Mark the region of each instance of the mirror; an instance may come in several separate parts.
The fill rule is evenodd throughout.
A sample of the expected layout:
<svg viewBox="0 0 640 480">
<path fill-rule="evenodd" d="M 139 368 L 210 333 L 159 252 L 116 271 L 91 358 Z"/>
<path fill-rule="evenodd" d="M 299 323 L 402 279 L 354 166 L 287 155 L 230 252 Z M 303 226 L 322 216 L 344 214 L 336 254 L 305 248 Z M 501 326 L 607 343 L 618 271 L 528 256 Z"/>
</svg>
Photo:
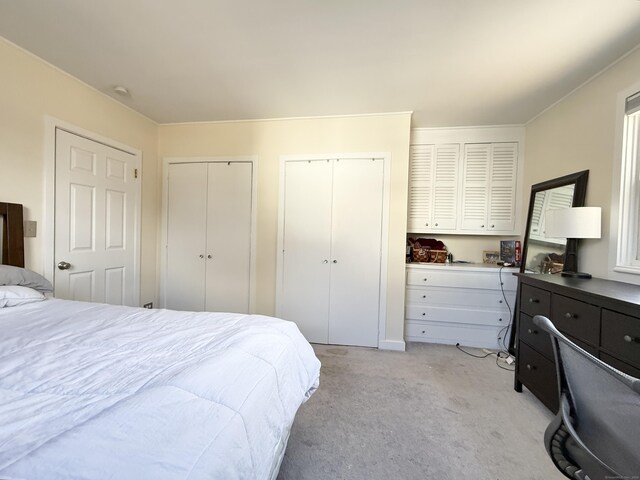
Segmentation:
<svg viewBox="0 0 640 480">
<path fill-rule="evenodd" d="M 541 273 L 550 274 L 559 273 L 563 270 L 565 254 L 567 249 L 567 242 L 574 241 L 556 238 L 546 238 L 545 233 L 545 213 L 549 210 L 574 207 L 580 207 L 584 205 L 588 175 L 588 170 L 586 170 L 543 182 L 532 186 L 523 249 L 522 261 L 520 271 L 524 273 Z"/>
<path fill-rule="evenodd" d="M 0 202 L 0 264 L 3 264 L 24 267 L 23 214 L 23 208 L 21 204 L 16 204 Z"/>
</svg>

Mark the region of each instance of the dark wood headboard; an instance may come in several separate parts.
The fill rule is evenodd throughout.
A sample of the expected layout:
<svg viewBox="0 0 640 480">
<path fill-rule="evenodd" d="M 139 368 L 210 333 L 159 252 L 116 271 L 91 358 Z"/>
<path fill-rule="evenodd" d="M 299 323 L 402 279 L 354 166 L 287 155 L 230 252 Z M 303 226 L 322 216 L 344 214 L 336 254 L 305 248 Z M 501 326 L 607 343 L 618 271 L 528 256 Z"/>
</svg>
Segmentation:
<svg viewBox="0 0 640 480">
<path fill-rule="evenodd" d="M 24 267 L 24 245 L 23 222 L 23 206 L 20 204 L 6 203 L 0 202 L 0 214 L 3 218 L 2 227 L 2 255 L 0 264 L 11 265 L 20 267 Z"/>
</svg>

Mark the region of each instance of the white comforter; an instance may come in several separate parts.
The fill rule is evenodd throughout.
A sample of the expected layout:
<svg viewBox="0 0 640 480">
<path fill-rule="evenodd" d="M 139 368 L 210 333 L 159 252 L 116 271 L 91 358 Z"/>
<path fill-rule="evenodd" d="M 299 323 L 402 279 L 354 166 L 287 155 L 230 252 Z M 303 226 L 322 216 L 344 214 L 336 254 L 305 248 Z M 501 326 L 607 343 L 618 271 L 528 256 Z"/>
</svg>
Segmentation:
<svg viewBox="0 0 640 480">
<path fill-rule="evenodd" d="M 297 409 L 317 387 L 320 363 L 294 324 L 265 316 L 149 310 L 49 299 L 38 303 L 0 309 L 0 478 L 5 479 L 218 479 L 268 479 L 274 459 L 283 446 Z"/>
</svg>

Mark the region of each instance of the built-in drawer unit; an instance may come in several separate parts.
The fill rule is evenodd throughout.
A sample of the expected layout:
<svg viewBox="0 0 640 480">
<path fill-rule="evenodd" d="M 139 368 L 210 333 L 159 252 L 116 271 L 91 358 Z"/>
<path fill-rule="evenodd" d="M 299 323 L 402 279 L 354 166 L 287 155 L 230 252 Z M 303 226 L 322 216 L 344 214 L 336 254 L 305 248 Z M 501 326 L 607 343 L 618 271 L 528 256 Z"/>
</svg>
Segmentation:
<svg viewBox="0 0 640 480">
<path fill-rule="evenodd" d="M 508 330 L 515 302 L 517 280 L 512 274 L 516 269 L 485 265 L 409 264 L 407 268 L 407 281 L 405 303 L 405 338 L 409 341 L 455 344 L 496 349 L 501 348 L 508 343 Z"/>
<path fill-rule="evenodd" d="M 547 316 L 561 332 L 581 348 L 621 371 L 637 377 L 640 373 L 640 286 L 594 278 L 590 279 L 567 278 L 555 275 L 541 275 L 517 274 L 519 282 L 518 293 L 516 340 L 514 346 L 516 356 L 515 389 L 521 391 L 523 385 L 530 389 L 547 407 L 554 411 L 558 408 L 558 388 L 552 344 L 549 335 L 534 325 L 532 317 L 538 314 Z"/>
</svg>

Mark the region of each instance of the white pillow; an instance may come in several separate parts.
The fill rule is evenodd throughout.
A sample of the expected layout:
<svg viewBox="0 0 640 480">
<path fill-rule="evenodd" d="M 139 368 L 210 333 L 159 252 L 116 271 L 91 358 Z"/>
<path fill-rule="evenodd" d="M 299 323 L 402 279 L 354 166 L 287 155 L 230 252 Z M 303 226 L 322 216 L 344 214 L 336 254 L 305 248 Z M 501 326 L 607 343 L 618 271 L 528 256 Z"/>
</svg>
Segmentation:
<svg viewBox="0 0 640 480">
<path fill-rule="evenodd" d="M 0 308 L 17 306 L 25 304 L 44 300 L 46 298 L 42 293 L 30 288 L 22 286 L 0 286 Z"/>
</svg>

